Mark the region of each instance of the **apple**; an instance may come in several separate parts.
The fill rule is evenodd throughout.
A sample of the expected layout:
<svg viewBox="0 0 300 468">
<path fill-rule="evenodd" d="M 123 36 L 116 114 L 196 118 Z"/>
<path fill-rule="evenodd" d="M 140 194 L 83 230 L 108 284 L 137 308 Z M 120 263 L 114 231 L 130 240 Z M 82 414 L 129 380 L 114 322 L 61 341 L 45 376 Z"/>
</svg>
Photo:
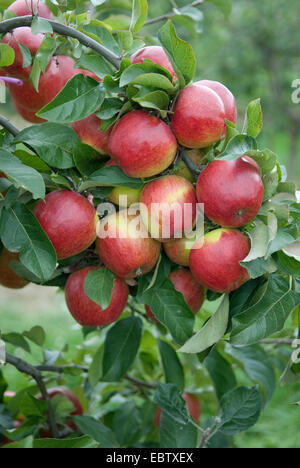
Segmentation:
<svg viewBox="0 0 300 468">
<path fill-rule="evenodd" d="M 98 219 L 95 208 L 88 200 L 79 194 L 68 190 L 57 190 L 46 195 L 45 200 L 40 200 L 34 209 L 34 213 L 43 228 L 47 234 L 55 249 L 59 260 L 68 258 L 76 255 L 87 249 L 96 240 L 96 230 Z"/>
<path fill-rule="evenodd" d="M 207 80 L 203 80 L 196 83 L 194 85 L 205 86 L 211 89 L 218 94 L 223 102 L 225 109 L 225 118 L 236 125 L 237 119 L 237 107 L 235 98 L 229 89 L 220 82 Z"/>
<path fill-rule="evenodd" d="M 127 210 L 123 210 L 115 214 L 108 216 L 102 220 L 98 234 L 97 245 L 97 250 L 100 258 L 106 267 L 119 277 L 127 279 L 131 279 L 149 272 L 154 268 L 159 258 L 161 249 L 161 244 L 155 240 L 150 238 L 148 233 L 143 225 L 139 214 L 131 215 Z"/>
<path fill-rule="evenodd" d="M 190 268 L 193 275 L 197 281 L 205 287 L 217 293 L 228 293 L 237 289 L 250 279 L 248 271 L 239 264 L 246 258 L 250 251 L 250 243 L 248 239 L 244 234 L 237 230 L 225 229 L 217 229 L 206 234 L 203 239 L 196 242 L 190 254 Z"/>
<path fill-rule="evenodd" d="M 224 136 L 225 116 L 225 110 L 223 102 L 217 93 L 205 86 L 191 85 L 184 89 L 180 94 L 175 104 L 172 122 L 172 128 L 180 144 L 185 147 L 198 149 L 205 148 L 219 141 Z"/>
<path fill-rule="evenodd" d="M 169 241 L 164 243 L 163 246 L 165 252 L 169 259 L 178 265 L 185 267 L 189 267 L 189 259 L 191 250 L 196 240 L 196 232 L 192 233 L 189 238 L 184 236 L 178 239 L 173 239 Z"/>
<path fill-rule="evenodd" d="M 200 175 L 197 182 L 197 196 L 198 202 L 204 204 L 205 215 L 215 223 L 223 227 L 228 227 L 232 228 L 244 226 L 256 217 L 262 205 L 264 194 L 264 188 L 259 167 L 254 160 L 245 155 L 233 161 L 228 161 L 216 160 L 207 166 Z"/>
<path fill-rule="evenodd" d="M 10 262 L 15 261 L 19 261 L 19 253 L 14 253 L 9 251 L 3 246 L 0 256 L 0 285 L 4 286 L 11 289 L 21 289 L 25 287 L 28 283 L 28 282 L 15 273 L 10 267 Z"/>
<path fill-rule="evenodd" d="M 133 55 L 131 56 L 131 60 L 132 64 L 141 63 L 146 60 L 150 60 L 156 64 L 161 66 L 169 71 L 173 78 L 173 82 L 177 80 L 177 76 L 164 50 L 161 46 L 148 46 L 139 50 Z"/>
<path fill-rule="evenodd" d="M 38 14 L 40 17 L 52 20 L 54 19 L 52 14 L 50 10 L 42 1 L 38 0 L 17 0 L 8 7 L 8 11 L 14 12 L 16 16 L 34 15 Z"/>
<path fill-rule="evenodd" d="M 165 176 L 148 183 L 143 189 L 140 201 L 141 205 L 141 216 L 144 223 L 153 238 L 165 241 L 175 237 L 181 237 L 184 231 L 188 232 L 192 230 L 196 219 L 197 203 L 195 192 L 193 185 L 184 178 L 174 175 Z"/>
<path fill-rule="evenodd" d="M 65 293 L 66 301 L 70 312 L 76 321 L 83 326 L 96 327 L 110 324 L 116 321 L 122 313 L 127 303 L 128 297 L 128 287 L 124 280 L 123 280 L 115 276 L 111 301 L 108 307 L 104 310 L 87 296 L 84 289 L 84 281 L 89 272 L 95 270 L 99 270 L 99 267 L 86 267 L 70 275 L 66 284 Z"/>
<path fill-rule="evenodd" d="M 175 137 L 166 123 L 154 116 L 142 110 L 139 110 L 130 112 L 121 118 L 112 131 L 109 141 L 109 151 L 111 156 L 118 164 L 123 171 L 130 177 L 143 178 L 154 176 L 162 172 L 169 167 L 174 160 L 177 152 L 177 145 Z"/>
<path fill-rule="evenodd" d="M 113 188 L 108 198 L 110 202 L 123 208 L 129 207 L 134 204 L 139 203 L 142 189 L 135 189 L 124 187 L 118 187 L 118 186 Z M 106 166 L 119 166 L 115 161 L 111 160 L 106 163 Z M 127 201 L 125 203 L 125 196 Z"/>
<path fill-rule="evenodd" d="M 200 403 L 196 395 L 191 394 L 185 392 L 182 396 L 182 398 L 186 401 L 188 410 L 190 414 L 196 423 L 198 424 L 202 411 L 202 408 Z M 160 420 L 162 411 L 161 408 L 157 408 L 156 413 L 155 421 L 155 425 L 160 428 Z"/>
<path fill-rule="evenodd" d="M 93 114 L 79 121 L 78 121 L 71 124 L 72 129 L 76 132 L 80 139 L 83 143 L 89 145 L 97 151 L 102 155 L 109 155 L 108 147 L 108 143 L 111 130 L 103 131 L 100 130 L 101 126 L 101 119 L 94 114 Z"/>
</svg>

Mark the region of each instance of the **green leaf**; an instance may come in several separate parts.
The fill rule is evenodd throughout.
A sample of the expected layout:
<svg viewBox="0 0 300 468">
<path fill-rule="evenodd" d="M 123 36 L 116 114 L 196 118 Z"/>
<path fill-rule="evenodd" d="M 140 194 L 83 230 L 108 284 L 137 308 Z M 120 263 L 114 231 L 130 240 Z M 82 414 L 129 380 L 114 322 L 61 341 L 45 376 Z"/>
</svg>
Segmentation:
<svg viewBox="0 0 300 468">
<path fill-rule="evenodd" d="M 260 294 L 255 303 L 244 308 L 242 312 L 233 318 L 233 328 L 231 336 L 231 344 L 247 345 L 254 344 L 261 340 L 266 338 L 282 330 L 287 319 L 290 314 L 300 302 L 300 294 L 295 293 L 292 288 L 292 283 L 289 279 L 274 273 L 261 289 Z"/>
<path fill-rule="evenodd" d="M 111 301 L 113 287 L 114 285 L 114 275 L 106 268 L 102 268 L 104 269 L 94 270 L 89 272 L 85 279 L 84 284 L 84 288 L 86 293 L 88 297 L 99 305 L 104 310 L 108 307 Z"/>
<path fill-rule="evenodd" d="M 13 424 L 14 422 L 10 413 L 6 407 L 2 404 L 0 404 L 0 430 L 5 429 L 9 429 L 13 428 Z"/>
<path fill-rule="evenodd" d="M 222 416 L 220 425 L 220 429 L 223 434 L 230 435 L 235 435 L 248 430 L 250 428 L 256 424 L 260 416 L 262 409 L 262 399 L 260 394 L 256 387 L 248 388 L 250 387 L 239 387 L 228 392 L 221 400 Z"/>
<path fill-rule="evenodd" d="M 22 67 L 25 68 L 31 66 L 32 62 L 32 58 L 30 50 L 24 45 L 17 41 L 19 47 L 22 55 L 23 61 Z"/>
<path fill-rule="evenodd" d="M 237 159 L 246 154 L 249 154 L 249 150 L 257 150 L 257 143 L 255 139 L 249 136 L 243 135 L 237 135 L 230 141 L 225 150 L 217 159 L 228 161 Z"/>
<path fill-rule="evenodd" d="M 116 435 L 117 440 L 121 447 L 131 446 L 134 442 L 139 437 L 141 429 L 141 416 L 138 409 L 137 409 L 135 401 L 130 400 L 125 403 L 115 412 L 113 420 L 113 428 Z"/>
<path fill-rule="evenodd" d="M 232 9 L 232 1 L 230 0 L 207 0 L 221 10 L 225 17 L 227 18 L 230 16 Z"/>
<path fill-rule="evenodd" d="M 45 73 L 51 59 L 57 47 L 57 43 L 56 38 L 55 36 L 48 36 L 50 37 L 45 37 L 40 46 L 35 56 L 34 61 L 34 67 L 36 62 L 43 74 L 44 73 Z"/>
<path fill-rule="evenodd" d="M 287 255 L 284 251 L 282 251 L 277 253 L 275 260 L 280 270 L 289 275 L 297 277 L 300 275 L 300 255 L 298 260 L 292 256 Z M 299 244 L 298 242 L 295 250 L 296 253 L 296 249 L 299 251 Z"/>
<path fill-rule="evenodd" d="M 290 226 L 283 227 L 279 227 L 277 233 L 276 238 L 270 243 L 268 251 L 268 255 L 272 255 L 272 254 L 281 250 L 289 245 L 294 243 L 299 238 L 298 231 L 297 227 L 294 225 L 288 225 Z"/>
<path fill-rule="evenodd" d="M 197 448 L 198 436 L 198 432 L 196 427 L 191 423 L 186 424 L 184 426 L 178 423 L 171 417 L 167 413 L 163 411 L 161 415 L 160 422 L 160 446 L 163 448 Z"/>
<path fill-rule="evenodd" d="M 132 15 L 130 27 L 130 30 L 134 33 L 136 33 L 140 31 L 144 25 L 147 19 L 148 13 L 148 4 L 147 0 L 133 0 Z"/>
<path fill-rule="evenodd" d="M 41 17 L 37 16 L 36 15 L 33 19 L 31 26 L 31 30 L 34 35 L 35 35 L 39 33 L 48 33 L 52 34 L 53 33 L 53 29 L 50 23 L 45 19 Z"/>
<path fill-rule="evenodd" d="M 103 365 L 103 375 L 102 380 L 109 382 L 119 381 L 126 373 L 135 360 L 140 345 L 142 330 L 142 321 L 136 317 L 130 317 L 117 322 L 107 333 L 104 350 Z"/>
<path fill-rule="evenodd" d="M 258 165 L 259 165 L 263 175 L 266 175 L 271 176 L 272 171 L 277 168 L 276 167 L 277 159 L 278 159 L 277 155 L 270 150 L 268 149 L 262 150 L 251 150 L 251 149 L 247 151 L 247 155 L 249 156 L 256 161 Z"/>
<path fill-rule="evenodd" d="M 45 185 L 42 176 L 34 169 L 24 165 L 19 159 L 7 151 L 2 149 L 0 152 L 0 170 L 14 183 L 17 188 L 21 187 L 26 190 L 27 190 L 33 194 L 34 199 L 45 198 Z"/>
<path fill-rule="evenodd" d="M 79 141 L 74 149 L 74 161 L 77 168 L 82 175 L 88 176 L 103 167 L 103 163 L 101 155 L 89 145 L 80 142 Z"/>
<path fill-rule="evenodd" d="M 241 363 L 246 373 L 251 380 L 261 386 L 263 393 L 265 397 L 266 403 L 270 402 L 276 388 L 276 375 L 272 363 L 267 354 L 262 347 L 255 345 L 244 347 L 234 347 L 227 344 L 226 350 L 231 356 Z"/>
<path fill-rule="evenodd" d="M 92 19 L 89 24 L 83 26 L 83 32 L 88 34 L 88 35 L 104 45 L 108 49 L 113 52 L 117 55 L 121 55 L 121 51 L 118 42 L 114 38 L 113 34 L 111 32 L 110 28 L 105 23 L 100 21 L 96 19 Z"/>
<path fill-rule="evenodd" d="M 81 431 L 82 433 L 87 435 L 99 443 L 102 448 L 113 448 L 117 445 L 115 436 L 112 430 L 99 421 L 89 416 L 81 415 L 73 416 L 73 420 L 76 425 Z"/>
<path fill-rule="evenodd" d="M 33 444 L 34 440 L 33 436 L 30 436 L 20 441 L 8 444 L 1 448 L 9 449 L 18 448 L 33 448 Z"/>
<path fill-rule="evenodd" d="M 84 55 L 76 62 L 75 67 L 78 68 L 88 70 L 95 74 L 97 76 L 102 79 L 107 75 L 113 75 L 113 68 L 104 58 L 99 55 L 95 54 L 91 54 L 89 55 Z"/>
<path fill-rule="evenodd" d="M 120 78 L 120 87 L 124 87 L 130 84 L 139 84 L 138 81 L 141 77 L 142 82 L 146 77 L 150 75 L 152 76 L 157 75 L 156 79 L 160 80 L 163 79 L 164 85 L 168 87 L 168 89 L 174 89 L 172 82 L 172 77 L 169 71 L 159 65 L 156 64 L 149 60 L 146 60 L 142 63 L 134 64 L 125 69 Z M 164 79 L 165 77 L 168 81 L 168 85 Z M 146 84 L 142 83 L 143 84 L 147 86 Z"/>
<path fill-rule="evenodd" d="M 176 385 L 170 384 L 166 384 L 158 383 L 154 398 L 155 404 L 170 416 L 175 421 L 182 425 L 186 425 L 189 421 L 186 403 L 182 397 L 180 391 Z"/>
<path fill-rule="evenodd" d="M 14 141 L 16 143 L 25 143 L 31 146 L 37 152 L 41 159 L 52 167 L 63 169 L 74 167 L 74 163 L 73 156 L 77 146 L 77 143 L 80 141 L 76 133 L 70 128 L 62 125 L 51 123 L 45 123 L 42 125 L 34 125 L 23 130 L 17 135 Z"/>
<path fill-rule="evenodd" d="M 228 324 L 229 312 L 229 296 L 225 295 L 218 309 L 214 315 L 209 319 L 199 332 L 198 332 L 188 341 L 184 345 L 179 351 L 180 352 L 192 354 L 196 354 L 200 353 L 215 344 L 223 337 L 226 332 Z"/>
<path fill-rule="evenodd" d="M 248 105 L 247 112 L 247 135 L 253 137 L 253 138 L 257 138 L 261 131 L 263 126 L 263 115 L 261 105 L 261 99 L 258 99 L 253 101 Z"/>
<path fill-rule="evenodd" d="M 257 258 L 257 259 L 247 262 L 248 263 L 241 262 L 239 263 L 247 269 L 251 279 L 255 279 L 258 278 L 267 273 L 273 273 L 277 271 L 277 267 L 275 263 L 272 258 L 267 259 L 263 258 Z"/>
<path fill-rule="evenodd" d="M 32 329 L 27 332 L 25 332 L 23 333 L 24 337 L 28 338 L 29 340 L 42 347 L 44 344 L 46 337 L 45 331 L 39 326 L 34 326 Z"/>
<path fill-rule="evenodd" d="M 183 392 L 185 387 L 184 372 L 182 365 L 178 357 L 176 352 L 171 345 L 166 342 L 159 339 L 157 342 L 163 366 L 165 377 L 166 383 L 174 384 Z"/>
<path fill-rule="evenodd" d="M 37 171 L 43 173 L 51 173 L 51 169 L 45 162 L 41 160 L 37 154 L 32 154 L 27 152 L 23 150 L 15 150 L 14 154 L 21 162 L 27 166 L 31 167 Z"/>
<path fill-rule="evenodd" d="M 11 333 L 3 334 L 2 333 L 2 338 L 5 342 L 9 343 L 18 348 L 22 348 L 23 349 L 27 352 L 30 353 L 30 347 L 28 343 L 22 335 L 18 333 L 12 332 Z"/>
<path fill-rule="evenodd" d="M 71 79 L 57 96 L 37 113 L 38 116 L 50 121 L 60 123 L 68 123 L 77 121 L 89 116 L 97 110 L 101 105 L 105 96 L 105 92 L 102 85 L 90 77 L 86 77 L 82 74 L 78 74 Z"/>
<path fill-rule="evenodd" d="M 7 45 L 8 44 L 1 43 L 0 46 L 0 67 L 4 67 L 9 66 L 13 64 L 15 59 L 15 54 L 14 49 Z"/>
<path fill-rule="evenodd" d="M 131 99 L 136 102 L 141 106 L 145 108 L 155 109 L 160 110 L 168 110 L 170 100 L 168 95 L 166 92 L 158 90 L 156 91 L 152 91 L 148 92 L 147 88 L 141 88 L 138 94 Z"/>
<path fill-rule="evenodd" d="M 177 36 L 175 27 L 171 21 L 168 21 L 164 27 L 159 31 L 158 35 L 159 39 L 167 54 L 180 81 L 181 88 L 189 84 L 193 80 L 196 70 L 196 58 L 191 45 L 181 39 Z"/>
<path fill-rule="evenodd" d="M 121 110 L 123 107 L 124 103 L 121 99 L 115 98 L 106 98 L 103 103 L 100 110 L 95 114 L 101 119 L 107 120 L 110 119 L 116 115 L 118 115 Z"/>
<path fill-rule="evenodd" d="M 39 92 L 39 82 L 41 73 L 41 69 L 38 61 L 33 61 L 33 64 L 31 68 L 30 75 L 30 81 L 32 85 L 37 93 Z"/>
<path fill-rule="evenodd" d="M 182 294 L 175 290 L 173 283 L 168 278 L 164 283 L 157 288 L 152 288 L 139 297 L 139 301 L 150 306 L 153 313 L 158 320 L 168 328 L 175 342 L 179 344 L 183 344 L 189 339 L 192 334 L 194 325 L 195 318 L 187 304 Z"/>
<path fill-rule="evenodd" d="M 214 383 L 215 388 L 217 396 L 219 400 L 228 392 L 233 389 L 237 386 L 237 381 L 231 365 L 215 348 L 211 352 L 205 360 L 204 364 L 208 371 Z"/>
<path fill-rule="evenodd" d="M 88 436 L 81 436 L 83 437 L 68 439 L 35 439 L 33 446 L 35 448 L 43 449 L 42 448 L 46 449 L 53 448 L 63 448 L 67 449 L 74 448 L 95 448 L 99 445 L 95 440 Z"/>
<path fill-rule="evenodd" d="M 33 213 L 24 205 L 17 203 L 11 208 L 2 210 L 0 222 L 0 231 L 1 239 L 4 245 L 9 251 L 16 252 L 20 252 L 20 260 L 25 267 L 44 282 L 51 278 L 56 266 L 56 254 L 54 248 L 45 232 L 43 230 Z"/>
<path fill-rule="evenodd" d="M 116 187 L 114 186 L 126 187 L 134 189 L 138 189 L 143 188 L 144 184 L 142 180 L 129 177 L 123 173 L 123 171 L 117 166 L 107 166 L 93 173 L 89 176 L 89 180 L 96 183 L 95 187 L 96 186 L 111 186 Z"/>
</svg>

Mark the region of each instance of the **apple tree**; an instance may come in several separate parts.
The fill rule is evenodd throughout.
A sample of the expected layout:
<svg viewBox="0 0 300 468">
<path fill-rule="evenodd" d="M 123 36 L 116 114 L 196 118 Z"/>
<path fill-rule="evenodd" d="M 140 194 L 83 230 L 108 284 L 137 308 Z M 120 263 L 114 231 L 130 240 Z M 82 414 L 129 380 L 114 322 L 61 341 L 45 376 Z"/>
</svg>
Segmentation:
<svg viewBox="0 0 300 468">
<path fill-rule="evenodd" d="M 69 311 L 82 327 L 82 346 L 70 356 L 67 347 L 60 352 L 44 348 L 47 331 L 36 325 L 22 334 L 5 332 L 5 317 L 1 317 L 1 364 L 14 367 L 28 377 L 26 388 L 16 394 L 9 391 L 9 383 L 0 371 L 0 443 L 11 447 L 56 448 L 120 448 L 139 447 L 183 448 L 230 447 L 234 436 L 254 426 L 272 398 L 277 384 L 295 382 L 300 374 L 297 351 L 299 334 L 300 274 L 299 235 L 300 209 L 294 184 L 286 180 L 286 172 L 271 149 L 258 147 L 257 139 L 264 125 L 260 98 L 255 95 L 246 110 L 242 129 L 236 124 L 236 98 L 223 84 L 209 81 L 202 68 L 201 81 L 195 81 L 197 62 L 191 45 L 180 37 L 183 27 L 191 34 L 198 34 L 204 0 L 196 1 L 158 17 L 146 0 L 76 2 L 2 1 L 3 19 L 0 24 L 0 79 L 7 84 L 15 110 L 31 124 L 21 131 L 0 115 L 0 193 L 0 284 L 17 290 L 32 283 L 64 290 Z M 183 232 L 182 222 L 172 222 L 168 237 L 160 228 L 164 216 L 145 218 L 142 208 L 155 203 L 170 203 L 193 206 L 188 222 L 189 238 L 180 236 Z M 204 233 L 194 230 L 197 202 L 204 204 Z M 124 219 L 140 220 L 140 230 L 151 234 L 136 239 Z M 122 236 L 103 235 L 109 218 Z M 159 25 L 157 38 L 144 32 L 146 26 Z M 210 1 L 228 13 L 229 2 Z M 129 205 L 141 202 L 142 206 L 132 214 Z"/>
</svg>

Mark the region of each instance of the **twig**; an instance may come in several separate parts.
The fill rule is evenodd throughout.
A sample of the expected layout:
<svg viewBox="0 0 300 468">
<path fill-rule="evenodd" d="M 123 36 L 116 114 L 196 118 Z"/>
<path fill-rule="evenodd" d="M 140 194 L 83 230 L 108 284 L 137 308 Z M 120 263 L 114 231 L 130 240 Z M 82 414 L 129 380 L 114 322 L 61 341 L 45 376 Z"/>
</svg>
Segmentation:
<svg viewBox="0 0 300 468">
<path fill-rule="evenodd" d="M 56 22 L 51 20 L 47 20 L 51 25 L 54 32 L 63 36 L 71 37 L 77 40 L 84 45 L 92 49 L 107 60 L 117 69 L 119 69 L 121 61 L 121 58 L 96 41 L 85 34 L 69 26 L 62 24 Z M 18 28 L 23 27 L 30 27 L 33 20 L 33 16 L 27 15 L 28 16 L 23 16 L 9 19 L 5 20 L 0 23 L 0 34 L 4 34 Z"/>
<path fill-rule="evenodd" d="M 125 374 L 124 379 L 132 383 L 138 387 L 142 387 L 150 389 L 156 389 L 157 387 L 157 383 L 150 383 L 136 379 Z"/>
<path fill-rule="evenodd" d="M 188 168 L 192 173 L 195 179 L 196 180 L 197 180 L 202 169 L 202 167 L 201 166 L 197 166 L 190 158 L 187 153 L 183 150 L 180 151 L 180 156 L 181 158 L 185 163 Z"/>
<path fill-rule="evenodd" d="M 210 438 L 211 434 L 211 428 L 210 428 L 205 431 L 204 432 L 202 438 L 201 443 L 199 447 L 201 449 L 205 448 L 206 445 Z"/>
<path fill-rule="evenodd" d="M 0 126 L 1 126 L 7 130 L 10 133 L 14 136 L 17 136 L 19 132 L 19 129 L 12 124 L 8 119 L 1 115 L 0 116 Z"/>
<path fill-rule="evenodd" d="M 59 434 L 56 423 L 55 418 L 54 410 L 51 403 L 51 400 L 47 392 L 47 388 L 46 388 L 41 372 L 35 367 L 25 361 L 7 353 L 6 356 L 6 363 L 13 365 L 15 368 L 21 372 L 31 376 L 36 382 L 38 386 L 42 396 L 44 400 L 48 405 L 48 422 L 49 426 L 54 438 L 59 438 Z"/>
<path fill-rule="evenodd" d="M 172 18 L 176 13 L 173 9 L 173 11 L 161 16 L 155 18 L 149 19 L 149 20 L 145 22 L 145 26 L 151 25 L 156 23 L 162 21 Z M 184 10 L 187 8 L 199 6 L 205 2 L 205 0 L 196 0 L 191 3 L 179 9 L 178 8 L 178 13 L 184 13 Z"/>
</svg>

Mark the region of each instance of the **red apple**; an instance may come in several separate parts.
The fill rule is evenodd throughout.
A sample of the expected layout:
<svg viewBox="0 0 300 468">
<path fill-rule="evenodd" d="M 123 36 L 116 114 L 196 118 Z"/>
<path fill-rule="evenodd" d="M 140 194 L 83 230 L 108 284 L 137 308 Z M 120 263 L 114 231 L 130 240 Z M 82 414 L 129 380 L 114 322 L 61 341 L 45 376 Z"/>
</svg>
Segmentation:
<svg viewBox="0 0 300 468">
<path fill-rule="evenodd" d="M 109 142 L 109 151 L 111 156 L 128 176 L 139 178 L 151 177 L 158 174 L 168 168 L 175 158 L 177 150 L 177 145 L 176 140 L 171 130 L 163 121 L 152 115 L 142 110 L 130 112 L 121 118 L 112 131 Z"/>
<path fill-rule="evenodd" d="M 120 187 L 116 186 L 118 187 L 114 187 L 109 196 L 108 199 L 110 202 L 123 208 L 129 207 L 139 202 L 140 200 L 142 189 L 134 189 L 126 187 Z M 115 160 L 111 160 L 106 163 L 106 166 L 118 166 Z"/>
<path fill-rule="evenodd" d="M 189 265 L 189 259 L 191 250 L 196 240 L 196 233 L 192 233 L 190 238 L 185 237 L 185 236 L 179 239 L 173 239 L 163 244 L 164 250 L 166 254 L 169 258 L 171 260 L 175 263 L 181 266 L 188 267 Z"/>
<path fill-rule="evenodd" d="M 21 289 L 25 287 L 28 283 L 28 282 L 16 274 L 10 267 L 10 262 L 15 261 L 19 261 L 20 257 L 18 253 L 9 252 L 4 246 L 0 254 L 0 285 L 4 286 L 11 289 Z"/>
<path fill-rule="evenodd" d="M 109 155 L 108 147 L 108 143 L 111 130 L 103 131 L 100 130 L 101 126 L 101 120 L 94 113 L 88 117 L 79 121 L 72 123 L 71 126 L 77 134 L 82 142 L 92 147 L 102 155 Z"/>
<path fill-rule="evenodd" d="M 148 183 L 143 190 L 140 201 L 141 203 L 141 216 L 144 223 L 151 235 L 151 237 L 165 241 L 175 237 L 181 237 L 184 231 L 188 232 L 192 230 L 196 219 L 197 204 L 194 186 L 184 178 L 175 175 L 171 175 L 160 178 Z"/>
<path fill-rule="evenodd" d="M 9 6 L 7 10 L 14 12 L 16 16 L 34 15 L 38 14 L 40 17 L 52 20 L 54 19 L 52 14 L 50 10 L 42 1 L 38 0 L 17 0 Z"/>
<path fill-rule="evenodd" d="M 43 228 L 47 234 L 55 249 L 59 260 L 74 256 L 86 250 L 96 239 L 96 229 L 98 221 L 98 217 L 95 209 L 87 199 L 77 193 L 66 190 L 58 190 L 46 195 L 45 201 L 40 200 L 34 209 L 34 213 Z"/>
<path fill-rule="evenodd" d="M 204 86 L 192 85 L 182 90 L 176 102 L 174 109 L 174 113 L 172 121 L 172 127 L 179 142 L 183 146 L 189 148 L 205 148 L 219 141 L 224 136 L 225 114 L 225 110 L 224 105 L 220 97 L 212 90 Z"/>
<path fill-rule="evenodd" d="M 128 287 L 124 280 L 117 277 L 115 277 L 111 301 L 108 307 L 104 310 L 87 296 L 84 289 L 84 282 L 86 277 L 90 271 L 100 269 L 96 267 L 87 267 L 70 275 L 67 282 L 65 290 L 66 301 L 70 312 L 76 321 L 83 326 L 95 327 L 107 325 L 116 321 L 122 313 L 127 303 L 128 297 Z"/>
<path fill-rule="evenodd" d="M 205 215 L 211 220 L 217 224 L 224 227 L 240 227 L 245 225 L 256 217 L 262 205 L 264 194 L 264 188 L 259 167 L 256 162 L 247 156 L 231 161 L 224 161 L 216 160 L 209 164 L 200 175 L 197 182 L 197 196 L 198 202 L 204 204 Z"/>
<path fill-rule="evenodd" d="M 198 424 L 202 411 L 201 405 L 199 401 L 197 396 L 192 394 L 186 393 L 182 394 L 182 398 L 186 401 L 189 413 L 197 424 Z M 155 421 L 155 425 L 160 428 L 160 421 L 162 410 L 159 408 L 157 408 L 156 413 Z"/>
<path fill-rule="evenodd" d="M 196 85 L 205 86 L 211 89 L 218 94 L 223 102 L 225 109 L 225 118 L 236 125 L 237 119 L 237 107 L 235 98 L 229 89 L 220 82 L 207 80 L 202 80 L 194 84 Z"/>
<path fill-rule="evenodd" d="M 150 60 L 156 64 L 161 66 L 166 69 L 170 72 L 172 76 L 174 81 L 176 81 L 177 77 L 175 72 L 163 48 L 159 46 L 148 46 L 139 50 L 133 55 L 131 57 L 131 62 L 134 64 L 141 63 L 147 59 Z"/>
<path fill-rule="evenodd" d="M 238 230 L 222 229 L 217 229 L 205 235 L 203 239 L 196 242 L 190 254 L 190 269 L 196 280 L 205 287 L 213 291 L 220 293 L 227 293 L 237 289 L 250 279 L 248 271 L 239 264 L 246 258 L 250 250 L 250 243 L 247 237 Z"/>
<path fill-rule="evenodd" d="M 155 240 L 150 238 L 141 220 L 139 215 L 130 215 L 126 209 L 107 217 L 102 221 L 97 242 L 97 250 L 100 257 L 105 266 L 118 276 L 122 278 L 131 279 L 151 271 L 158 261 L 161 249 L 161 244 Z"/>
</svg>

